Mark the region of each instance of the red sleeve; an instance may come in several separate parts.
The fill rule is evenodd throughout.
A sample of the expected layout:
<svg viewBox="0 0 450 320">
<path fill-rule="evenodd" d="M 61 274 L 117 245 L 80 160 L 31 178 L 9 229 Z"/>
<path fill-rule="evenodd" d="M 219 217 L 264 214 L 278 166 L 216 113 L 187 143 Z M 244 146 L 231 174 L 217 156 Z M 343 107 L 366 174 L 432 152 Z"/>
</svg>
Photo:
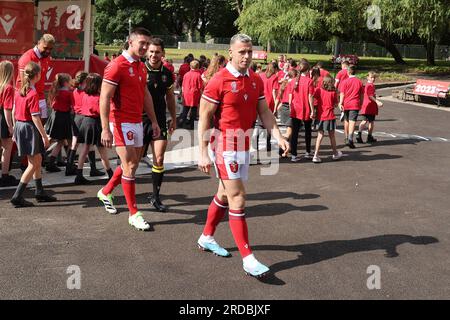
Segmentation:
<svg viewBox="0 0 450 320">
<path fill-rule="evenodd" d="M 120 79 L 119 65 L 114 61 L 108 64 L 105 68 L 103 79 L 106 82 L 113 85 L 118 86 Z"/>
<path fill-rule="evenodd" d="M 14 101 L 14 93 L 15 95 L 14 88 L 10 85 L 8 85 L 5 90 L 5 98 L 3 103 L 3 108 L 7 110 L 11 110 L 13 109 Z"/>
<path fill-rule="evenodd" d="M 212 77 L 206 86 L 206 87 L 203 93 L 202 98 L 203 98 L 209 102 L 217 104 L 220 104 L 222 100 L 222 82 L 223 84 L 222 78 L 216 74 L 213 78 Z"/>
<path fill-rule="evenodd" d="M 26 52 L 26 53 L 22 55 L 18 62 L 18 68 L 19 72 L 22 71 L 24 71 L 26 64 L 30 61 L 28 56 L 28 52 Z"/>
<path fill-rule="evenodd" d="M 40 115 L 39 100 L 39 96 L 37 92 L 33 90 L 33 91 L 30 96 L 28 100 L 27 98 L 29 104 L 30 112 L 32 116 Z"/>
</svg>

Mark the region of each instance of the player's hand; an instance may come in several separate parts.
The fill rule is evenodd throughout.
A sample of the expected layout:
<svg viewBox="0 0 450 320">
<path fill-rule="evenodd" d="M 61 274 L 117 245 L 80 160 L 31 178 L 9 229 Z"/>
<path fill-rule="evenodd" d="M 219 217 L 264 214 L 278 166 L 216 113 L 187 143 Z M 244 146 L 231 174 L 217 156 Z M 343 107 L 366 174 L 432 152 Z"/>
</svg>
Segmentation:
<svg viewBox="0 0 450 320">
<path fill-rule="evenodd" d="M 287 157 L 288 154 L 290 150 L 290 146 L 288 141 L 284 138 L 279 141 L 278 142 L 279 147 L 284 151 L 282 155 L 283 157 Z"/>
<path fill-rule="evenodd" d="M 176 129 L 176 120 L 175 122 L 172 118 L 172 120 L 170 120 L 169 129 L 168 127 L 168 132 L 171 136 L 172 134 Z"/>
<path fill-rule="evenodd" d="M 315 111 L 313 111 L 315 110 L 311 111 L 311 116 L 310 114 L 311 119 L 315 119 L 316 117 Z"/>
<path fill-rule="evenodd" d="M 378 108 L 379 106 L 380 108 L 383 107 L 383 103 L 379 101 L 377 101 Z"/>
<path fill-rule="evenodd" d="M 210 173 L 212 162 L 208 154 L 207 153 L 201 155 L 198 163 L 198 167 L 201 172 L 208 174 Z"/>
<path fill-rule="evenodd" d="M 113 139 L 111 131 L 108 129 L 106 130 L 102 130 L 101 137 L 101 143 L 104 147 L 109 148 L 113 147 L 112 146 L 112 143 Z"/>
<path fill-rule="evenodd" d="M 155 138 L 159 137 L 161 135 L 161 131 L 159 125 L 155 122 L 156 123 L 152 123 L 152 133 L 153 131 L 152 137 Z"/>
<path fill-rule="evenodd" d="M 47 135 L 45 135 L 41 138 L 43 139 L 44 149 L 48 149 L 50 145 L 49 139 L 48 139 Z"/>
<path fill-rule="evenodd" d="M 343 110 L 343 105 L 341 104 L 338 105 L 338 106 L 341 112 L 345 110 Z"/>
</svg>

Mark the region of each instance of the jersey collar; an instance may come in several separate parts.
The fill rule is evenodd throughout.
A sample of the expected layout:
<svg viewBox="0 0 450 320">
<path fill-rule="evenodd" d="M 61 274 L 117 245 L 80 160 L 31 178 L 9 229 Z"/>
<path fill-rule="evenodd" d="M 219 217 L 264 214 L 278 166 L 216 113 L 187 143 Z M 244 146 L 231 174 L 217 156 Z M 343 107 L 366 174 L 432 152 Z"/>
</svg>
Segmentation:
<svg viewBox="0 0 450 320">
<path fill-rule="evenodd" d="M 235 77 L 237 78 L 241 76 L 243 76 L 239 71 L 235 69 L 229 61 L 226 66 L 227 70 Z M 245 75 L 245 76 L 249 77 L 250 76 L 249 71 L 247 68 Z"/>
<path fill-rule="evenodd" d="M 128 62 L 132 63 L 134 62 L 138 62 L 139 60 L 132 59 L 134 58 L 125 50 L 123 50 L 122 53 L 122 55 L 126 58 Z"/>
<path fill-rule="evenodd" d="M 153 68 L 152 67 L 148 61 L 146 61 L 145 64 L 147 68 L 150 72 L 162 72 L 162 71 L 164 67 L 163 63 L 162 62 L 160 68 L 155 69 Z"/>
<path fill-rule="evenodd" d="M 42 55 L 41 55 L 37 46 L 36 45 L 33 49 L 36 55 L 39 59 L 42 59 Z"/>
<path fill-rule="evenodd" d="M 356 75 L 349 75 L 349 78 L 353 78 L 357 76 Z"/>
</svg>

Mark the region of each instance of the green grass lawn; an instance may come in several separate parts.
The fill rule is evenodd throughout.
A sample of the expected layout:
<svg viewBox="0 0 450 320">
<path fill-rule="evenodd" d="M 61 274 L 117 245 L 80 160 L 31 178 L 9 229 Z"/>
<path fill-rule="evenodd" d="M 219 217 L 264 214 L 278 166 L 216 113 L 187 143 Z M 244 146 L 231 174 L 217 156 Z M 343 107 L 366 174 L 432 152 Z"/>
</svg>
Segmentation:
<svg viewBox="0 0 450 320">
<path fill-rule="evenodd" d="M 408 81 L 408 76 L 403 74 L 407 73 L 437 74 L 445 76 L 450 76 L 450 61 L 436 61 L 436 66 L 426 66 L 426 60 L 414 59 L 405 59 L 407 65 L 400 65 L 396 64 L 393 58 L 385 57 L 360 57 L 358 68 L 360 71 L 360 77 L 365 77 L 368 70 L 374 70 L 380 73 L 380 80 L 393 81 Z M 171 59 L 175 62 L 182 62 L 183 58 L 190 52 L 196 57 L 203 55 L 209 58 L 216 52 L 227 57 L 229 52 L 225 50 L 195 50 L 166 48 L 166 57 Z M 303 58 L 308 59 L 313 64 L 322 61 L 327 69 L 333 72 L 337 72 L 333 68 L 331 61 L 331 55 L 303 54 L 288 54 L 287 56 L 296 60 Z M 121 48 L 119 47 L 96 45 L 102 57 L 104 51 L 108 51 L 110 55 L 115 52 L 119 52 Z M 280 53 L 268 53 L 268 60 L 276 59 Z"/>
</svg>

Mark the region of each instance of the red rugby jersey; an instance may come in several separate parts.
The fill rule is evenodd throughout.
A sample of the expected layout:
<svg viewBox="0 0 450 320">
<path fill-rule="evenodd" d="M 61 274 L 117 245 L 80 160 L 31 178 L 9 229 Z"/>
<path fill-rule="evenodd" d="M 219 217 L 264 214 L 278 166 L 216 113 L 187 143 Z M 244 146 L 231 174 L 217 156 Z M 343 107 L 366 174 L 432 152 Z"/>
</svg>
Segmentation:
<svg viewBox="0 0 450 320">
<path fill-rule="evenodd" d="M 110 121 L 116 123 L 138 123 L 142 122 L 142 117 L 147 78 L 147 71 L 144 63 L 139 60 L 134 60 L 127 51 L 123 51 L 122 55 L 113 60 L 106 66 L 104 74 L 103 81 L 113 85 L 117 87 L 114 96 L 111 100 Z"/>
<path fill-rule="evenodd" d="M 16 120 L 21 121 L 32 121 L 32 116 L 40 116 L 39 99 L 39 95 L 34 87 L 30 88 L 25 97 L 22 97 L 18 91 L 16 91 L 15 96 L 15 113 L 14 115 Z"/>
<path fill-rule="evenodd" d="M 39 99 L 45 99 L 44 88 L 45 90 L 45 84 L 47 73 L 49 67 L 50 57 L 43 58 L 39 53 L 37 47 L 33 47 L 35 48 L 30 49 L 24 53 L 21 57 L 18 62 L 18 68 L 19 72 L 16 83 L 16 88 L 20 90 L 21 82 L 20 75 L 20 71 L 24 71 L 27 64 L 32 61 L 40 65 L 41 69 L 41 77 L 39 81 L 35 85 L 36 90 L 39 95 Z"/>
<path fill-rule="evenodd" d="M 257 117 L 257 108 L 259 100 L 264 100 L 264 87 L 261 78 L 250 69 L 244 76 L 240 73 L 229 63 L 225 68 L 216 73 L 208 83 L 202 96 L 207 101 L 218 105 L 214 118 L 215 128 L 221 132 L 221 136 L 217 142 L 223 146 L 223 150 L 240 151 L 245 151 L 249 150 L 251 134 L 252 129 Z M 214 139 L 210 142 L 213 143 Z"/>
</svg>

